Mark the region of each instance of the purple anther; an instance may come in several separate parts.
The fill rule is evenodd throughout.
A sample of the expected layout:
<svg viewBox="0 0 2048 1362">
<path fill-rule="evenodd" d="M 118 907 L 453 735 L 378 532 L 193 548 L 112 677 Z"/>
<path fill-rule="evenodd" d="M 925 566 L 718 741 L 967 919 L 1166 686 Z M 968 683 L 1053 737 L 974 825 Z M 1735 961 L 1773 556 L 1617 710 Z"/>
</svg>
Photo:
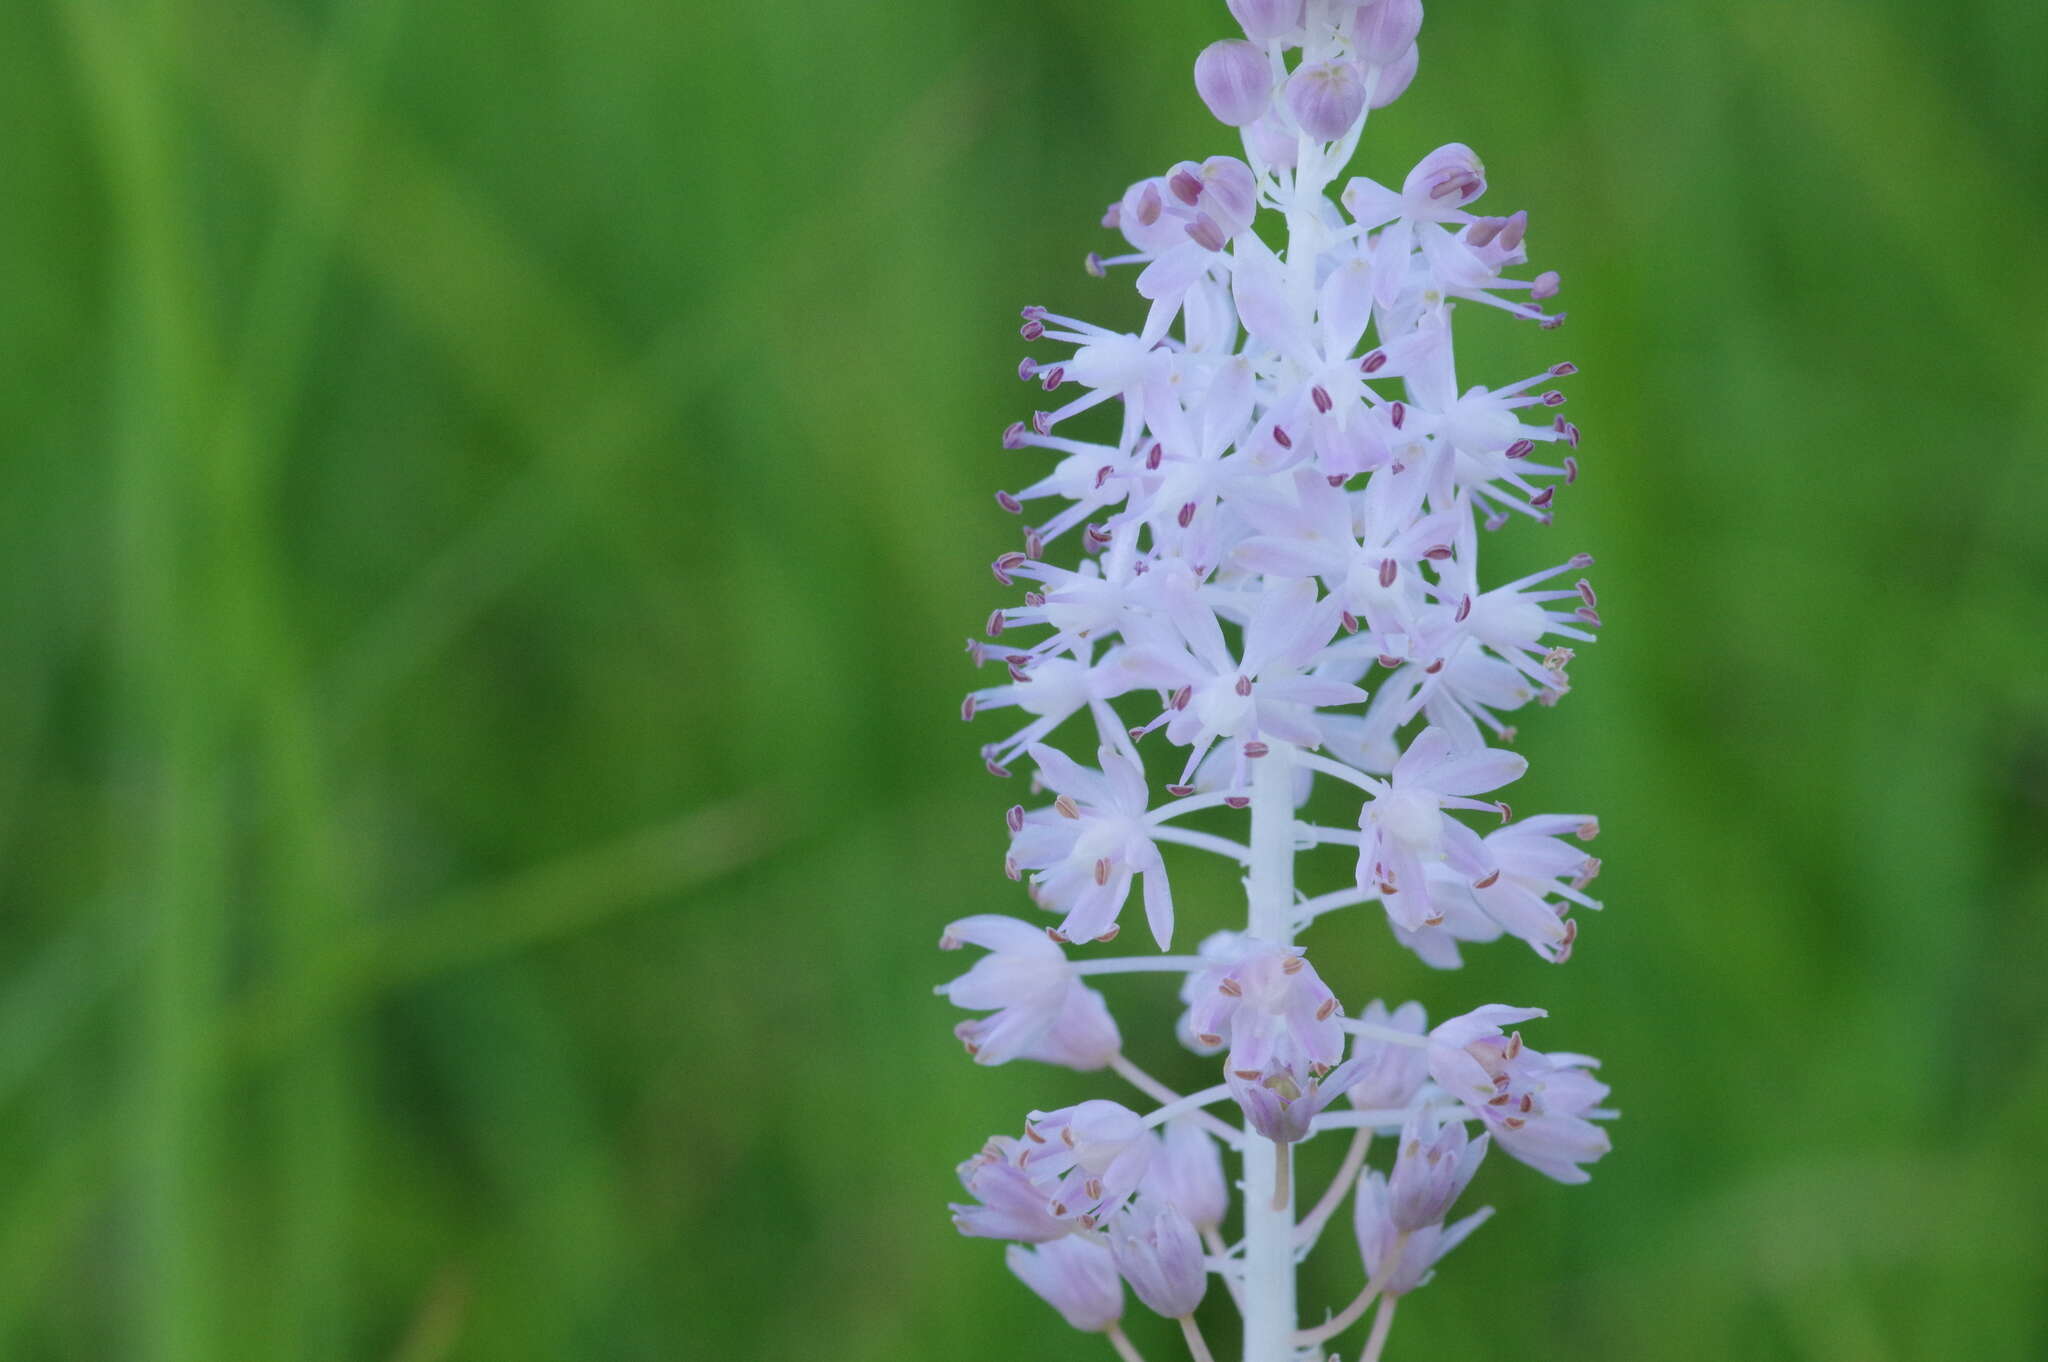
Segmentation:
<svg viewBox="0 0 2048 1362">
<path fill-rule="evenodd" d="M 1014 422 L 1004 430 L 1002 438 L 1002 447 L 1009 450 L 1021 449 L 1025 447 L 1024 437 L 1028 431 L 1023 422 Z"/>
<path fill-rule="evenodd" d="M 995 502 L 1004 510 L 1013 514 L 1021 514 L 1022 506 L 1016 497 L 1006 491 L 998 491 L 995 495 Z"/>
<path fill-rule="evenodd" d="M 1494 240 L 1506 224 L 1506 219 L 1487 217 L 1476 219 L 1467 229 L 1463 238 L 1466 245 L 1477 248 L 1486 246 Z"/>
<path fill-rule="evenodd" d="M 1013 834 L 1021 832 L 1024 826 L 1025 809 L 1019 804 L 1010 806 L 1005 815 L 1005 824 Z"/>
<path fill-rule="evenodd" d="M 1028 559 L 1035 561 L 1044 559 L 1044 543 L 1040 530 L 1034 527 L 1026 527 L 1024 534 L 1024 551 Z"/>
<path fill-rule="evenodd" d="M 1283 449 L 1291 449 L 1293 445 L 1292 438 L 1283 427 L 1276 425 L 1272 428 L 1273 439 L 1278 446 Z"/>
<path fill-rule="evenodd" d="M 1587 607 L 1592 608 L 1597 608 L 1597 598 L 1594 588 L 1588 580 L 1581 578 L 1575 584 L 1575 588 Z"/>
<path fill-rule="evenodd" d="M 1000 584 L 1007 586 L 1014 584 L 1009 574 L 1010 569 L 1022 565 L 1026 560 L 1024 554 L 1013 551 L 1001 555 L 991 563 L 992 573 Z"/>
<path fill-rule="evenodd" d="M 1009 770 L 995 762 L 994 758 L 987 758 L 984 763 L 986 771 L 995 776 L 1001 778 L 1008 778 L 1012 775 Z"/>
<path fill-rule="evenodd" d="M 1185 685 L 1172 694 L 1170 705 L 1176 711 L 1185 710 L 1191 701 L 1192 695 L 1192 686 Z"/>
<path fill-rule="evenodd" d="M 1566 456 L 1563 461 L 1566 483 L 1571 484 L 1577 481 L 1579 474 L 1579 465 L 1575 456 Z"/>
<path fill-rule="evenodd" d="M 1008 674 L 1013 682 L 1020 683 L 1025 683 L 1031 680 L 1030 674 L 1024 665 L 1014 660 L 1009 660 L 1006 666 Z"/>
<path fill-rule="evenodd" d="M 1559 390 L 1554 389 L 1542 393 L 1540 400 L 1543 406 L 1556 407 L 1563 405 L 1566 400 L 1566 394 Z"/>
<path fill-rule="evenodd" d="M 1100 489 L 1115 472 L 1114 465 L 1104 465 L 1099 469 L 1095 479 L 1094 485 L 1096 489 Z"/>
<path fill-rule="evenodd" d="M 1338 474 L 1333 474 L 1326 477 L 1327 484 L 1334 488 L 1342 488 L 1349 480 L 1348 475 Z"/>
<path fill-rule="evenodd" d="M 1244 743 L 1241 750 L 1246 758 L 1251 759 L 1263 758 L 1269 754 L 1270 748 L 1265 742 L 1255 740 Z"/>
<path fill-rule="evenodd" d="M 1391 587 L 1397 578 L 1398 572 L 1398 563 L 1393 558 L 1383 558 L 1380 563 L 1378 569 L 1378 582 L 1383 589 Z"/>
<path fill-rule="evenodd" d="M 1196 503 L 1188 502 L 1181 506 L 1176 517 L 1178 525 L 1183 528 L 1190 526 L 1195 516 L 1196 510 Z"/>
<path fill-rule="evenodd" d="M 1511 459 L 1523 459 L 1532 453 L 1534 448 L 1533 442 L 1526 438 L 1517 438 L 1504 451 L 1504 457 Z"/>
<path fill-rule="evenodd" d="M 976 700 L 974 695 L 971 693 L 963 698 L 960 710 L 962 721 L 971 721 L 976 713 Z"/>
<path fill-rule="evenodd" d="M 1498 240 L 1503 248 L 1511 251 L 1521 244 L 1526 232 L 1527 222 L 1527 212 L 1519 209 L 1504 220 Z"/>
<path fill-rule="evenodd" d="M 997 637 L 1003 632 L 1005 621 L 1004 610 L 998 609 L 991 612 L 985 624 L 985 633 L 990 637 Z"/>
<path fill-rule="evenodd" d="M 1042 592 L 1032 591 L 1027 591 L 1024 596 L 1026 607 L 1034 609 L 1042 609 L 1045 604 L 1045 597 Z"/>
<path fill-rule="evenodd" d="M 1172 193 L 1186 205 L 1193 206 L 1199 202 L 1202 193 L 1203 185 L 1200 178 L 1187 170 L 1179 170 L 1168 179 L 1168 186 Z"/>
<path fill-rule="evenodd" d="M 1398 400 L 1389 404 L 1389 419 L 1393 428 L 1401 429 L 1405 423 L 1406 407 L 1404 403 Z"/>
<path fill-rule="evenodd" d="M 1042 320 L 1049 314 L 1046 308 L 1040 305 L 1030 305 L 1019 310 L 1021 319 L 1028 321 L 1035 321 Z"/>
<path fill-rule="evenodd" d="M 1571 362 L 1560 362 L 1550 368 L 1549 372 L 1552 376 L 1561 377 L 1572 375 L 1578 373 L 1578 366 Z"/>
<path fill-rule="evenodd" d="M 1507 801 L 1495 801 L 1500 814 L 1501 822 L 1505 824 L 1511 821 L 1513 816 L 1511 807 Z"/>
<path fill-rule="evenodd" d="M 1084 269 L 1091 275 L 1098 278 L 1106 276 L 1106 268 L 1099 253 L 1090 251 L 1084 259 Z"/>
<path fill-rule="evenodd" d="M 1372 374 L 1385 366 L 1388 361 L 1388 357 L 1384 350 L 1376 349 L 1363 358 L 1360 367 L 1362 372 L 1366 374 Z"/>
<path fill-rule="evenodd" d="M 1575 449 L 1579 448 L 1580 440 L 1580 432 L 1575 423 L 1565 422 L 1563 430 L 1569 444 Z"/>
<path fill-rule="evenodd" d="M 1595 561 L 1592 555 L 1582 552 L 1574 555 L 1568 562 L 1567 567 L 1581 570 L 1593 566 Z"/>
<path fill-rule="evenodd" d="M 1446 661 L 1442 658 L 1437 658 L 1427 664 L 1424 668 L 1425 673 L 1432 676 L 1438 674 L 1443 668 Z"/>
<path fill-rule="evenodd" d="M 1241 810 L 1249 806 L 1251 799 L 1247 796 L 1226 796 L 1224 802 L 1226 806 L 1234 809 Z"/>
<path fill-rule="evenodd" d="M 1034 431 L 1042 436 L 1050 434 L 1053 422 L 1051 413 L 1044 411 L 1034 411 L 1031 420 L 1031 425 Z"/>
<path fill-rule="evenodd" d="M 1562 326 L 1567 319 L 1568 313 L 1561 313 L 1540 320 L 1540 328 L 1546 330 L 1555 330 Z"/>
<path fill-rule="evenodd" d="M 1450 559 L 1453 555 L 1453 550 L 1451 546 L 1438 544 L 1432 546 L 1425 550 L 1422 556 L 1430 561 L 1444 561 Z"/>
<path fill-rule="evenodd" d="M 1169 785 L 1165 787 L 1165 792 L 1174 797 L 1185 797 L 1194 793 L 1195 786 L 1187 785 Z"/>
<path fill-rule="evenodd" d="M 1311 398 L 1319 413 L 1326 414 L 1332 410 L 1334 403 L 1328 391 L 1320 385 L 1316 385 L 1311 390 Z"/>
<path fill-rule="evenodd" d="M 1020 381 L 1031 381 L 1036 375 L 1038 371 L 1037 363 L 1033 358 L 1026 356 L 1020 360 L 1017 371 Z"/>
<path fill-rule="evenodd" d="M 1547 486 L 1530 499 L 1530 506 L 1539 509 L 1548 509 L 1554 502 L 1555 486 Z"/>
<path fill-rule="evenodd" d="M 1574 615 L 1579 619 L 1592 626 L 1598 627 L 1602 624 L 1602 620 L 1597 610 L 1590 607 L 1582 607 L 1574 611 Z"/>
<path fill-rule="evenodd" d="M 1141 193 L 1137 204 L 1139 225 L 1143 227 L 1149 227 L 1156 223 L 1163 212 L 1164 204 L 1155 184 L 1148 183 Z"/>
<path fill-rule="evenodd" d="M 1222 227 L 1206 212 L 1201 212 L 1184 227 L 1185 235 L 1206 250 L 1213 252 L 1221 251 L 1228 239 Z"/>
<path fill-rule="evenodd" d="M 1347 610 L 1340 613 L 1340 622 L 1346 634 L 1357 634 L 1359 627 L 1359 621 Z"/>
<path fill-rule="evenodd" d="M 1043 337 L 1045 329 L 1042 322 L 1034 320 L 1025 322 L 1019 329 L 1021 337 L 1027 341 L 1035 341 Z"/>
<path fill-rule="evenodd" d="M 1145 468 L 1149 471 L 1155 471 L 1160 467 L 1163 460 L 1163 446 L 1160 442 L 1155 441 L 1148 452 L 1145 461 Z"/>
<path fill-rule="evenodd" d="M 1235 693 L 1241 697 L 1249 697 L 1253 691 L 1253 684 L 1249 676 L 1239 675 L 1236 680 L 1234 686 Z"/>
<path fill-rule="evenodd" d="M 1556 270 L 1541 272 L 1532 283 L 1530 297 L 1534 300 L 1546 300 L 1557 295 L 1561 287 L 1561 277 Z"/>
<path fill-rule="evenodd" d="M 1382 653 L 1375 659 L 1381 667 L 1391 670 L 1396 669 L 1403 665 L 1403 659 Z"/>
<path fill-rule="evenodd" d="M 1063 366 L 1055 366 L 1043 373 L 1040 380 L 1044 390 L 1051 391 L 1060 386 L 1064 381 L 1064 371 Z"/>
<path fill-rule="evenodd" d="M 1004 862 L 1004 871 L 1007 877 L 1014 881 L 1021 880 L 1021 873 L 1014 858 L 1006 856 Z M 1007 776 L 1007 772 L 991 766 L 991 773 Z"/>
<path fill-rule="evenodd" d="M 1470 594 L 1466 593 L 1461 598 L 1460 604 L 1454 616 L 1454 622 L 1461 623 L 1467 619 L 1471 611 L 1473 601 Z"/>
</svg>

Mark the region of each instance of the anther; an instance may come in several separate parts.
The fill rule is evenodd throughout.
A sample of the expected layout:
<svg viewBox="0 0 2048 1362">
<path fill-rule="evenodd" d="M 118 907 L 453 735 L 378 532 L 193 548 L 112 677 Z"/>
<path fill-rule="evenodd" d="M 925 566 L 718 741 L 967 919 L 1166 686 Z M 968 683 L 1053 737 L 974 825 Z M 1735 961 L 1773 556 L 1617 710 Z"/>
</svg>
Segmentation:
<svg viewBox="0 0 2048 1362">
<path fill-rule="evenodd" d="M 995 495 L 995 500 L 1000 508 L 1012 514 L 1021 514 L 1022 506 L 1016 497 L 1006 491 L 998 491 Z"/>
<path fill-rule="evenodd" d="M 962 721 L 972 721 L 976 711 L 976 700 L 974 695 L 971 693 L 963 698 L 960 710 Z"/>
<path fill-rule="evenodd" d="M 1326 1020 L 1335 1012 L 1337 1005 L 1335 997 L 1325 1000 L 1317 1010 L 1315 1016 L 1318 1021 Z"/>
<path fill-rule="evenodd" d="M 1234 997 L 1242 997 L 1242 985 L 1232 977 L 1225 977 L 1218 986 L 1218 991 L 1225 996 Z"/>
<path fill-rule="evenodd" d="M 1072 820 L 1077 820 L 1080 816 L 1078 808 L 1074 800 L 1066 794 L 1061 794 L 1054 802 L 1054 809 L 1060 816 Z"/>
<path fill-rule="evenodd" d="M 1183 528 L 1190 526 L 1197 510 L 1196 502 L 1189 502 L 1183 504 L 1179 509 L 1176 519 L 1179 526 Z"/>
<path fill-rule="evenodd" d="M 1010 806 L 1005 815 L 1005 824 L 1013 834 L 1021 832 L 1024 825 L 1025 811 L 1020 804 Z"/>
<path fill-rule="evenodd" d="M 1111 861 L 1106 857 L 1097 859 L 1094 866 L 1094 880 L 1099 885 L 1107 885 L 1111 870 Z"/>
<path fill-rule="evenodd" d="M 1084 260 L 1084 269 L 1091 275 L 1095 277 L 1106 277 L 1106 271 L 1101 256 L 1095 252 L 1089 252 Z"/>
<path fill-rule="evenodd" d="M 1513 816 L 1510 804 L 1505 801 L 1495 801 L 1502 824 L 1510 822 Z"/>
<path fill-rule="evenodd" d="M 1325 414 L 1332 410 L 1334 403 L 1328 391 L 1318 384 L 1311 389 L 1311 398 L 1318 411 Z"/>
<path fill-rule="evenodd" d="M 1249 806 L 1250 802 L 1249 796 L 1226 796 L 1224 802 L 1226 806 L 1234 809 L 1241 810 Z"/>
<path fill-rule="evenodd" d="M 1274 441 L 1281 449 L 1290 449 L 1294 446 L 1291 437 L 1284 428 L 1274 425 L 1272 432 Z"/>
<path fill-rule="evenodd" d="M 1243 755 L 1248 759 L 1259 759 L 1268 755 L 1270 750 L 1266 743 L 1254 740 L 1244 743 L 1242 749 Z"/>
<path fill-rule="evenodd" d="M 1393 558 L 1386 558 L 1381 561 L 1378 570 L 1378 578 L 1379 584 L 1383 589 L 1391 587 L 1397 578 L 1398 570 L 1398 563 Z"/>
<path fill-rule="evenodd" d="M 1003 631 L 1005 623 L 1004 612 L 1000 609 L 992 611 L 985 624 L 985 632 L 990 637 L 999 636 Z"/>
<path fill-rule="evenodd" d="M 1460 604 L 1454 616 L 1454 622 L 1461 623 L 1465 621 L 1471 612 L 1472 604 L 1472 596 L 1467 593 L 1462 596 Z"/>
<path fill-rule="evenodd" d="M 1194 787 L 1190 785 L 1169 785 L 1165 787 L 1165 792 L 1174 797 L 1185 797 L 1194 793 Z"/>
<path fill-rule="evenodd" d="M 1283 973 L 1291 976 L 1299 973 L 1306 963 L 1302 956 L 1288 956 L 1282 963 L 1281 968 Z"/>
<path fill-rule="evenodd" d="M 1341 625 L 1347 634 L 1356 634 L 1360 627 L 1357 619 L 1347 610 L 1341 613 L 1340 618 Z"/>
<path fill-rule="evenodd" d="M 1372 374 L 1385 366 L 1388 360 L 1386 353 L 1382 350 L 1377 349 L 1364 357 L 1360 367 L 1362 372 L 1366 374 Z"/>
<path fill-rule="evenodd" d="M 1533 452 L 1534 446 L 1533 442 L 1525 438 L 1518 438 L 1504 449 L 1504 457 L 1511 459 L 1523 459 Z"/>
<path fill-rule="evenodd" d="M 1234 687 L 1235 693 L 1243 698 L 1252 695 L 1253 685 L 1249 677 L 1241 675 L 1236 680 Z"/>
<path fill-rule="evenodd" d="M 1389 404 L 1389 420 L 1394 429 L 1401 429 L 1405 423 L 1406 407 L 1404 403 L 1398 400 Z"/>
<path fill-rule="evenodd" d="M 1481 890 L 1489 888 L 1499 881 L 1502 872 L 1498 869 L 1494 870 L 1481 879 L 1473 882 L 1472 888 Z"/>
</svg>

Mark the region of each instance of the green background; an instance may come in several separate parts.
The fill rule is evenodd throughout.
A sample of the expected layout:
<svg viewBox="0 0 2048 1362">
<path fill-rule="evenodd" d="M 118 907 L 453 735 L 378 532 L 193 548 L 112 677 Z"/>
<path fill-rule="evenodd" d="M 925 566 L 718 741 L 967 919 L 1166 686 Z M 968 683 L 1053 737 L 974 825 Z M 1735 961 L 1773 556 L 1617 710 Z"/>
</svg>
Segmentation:
<svg viewBox="0 0 2048 1362">
<path fill-rule="evenodd" d="M 994 436 L 1030 406 L 1012 371 L 1021 303 L 1134 325 L 1128 282 L 1083 275 L 1100 208 L 1134 178 L 1232 146 L 1190 92 L 1193 54 L 1231 29 L 1220 0 L 814 0 L 808 3 L 0 0 L 0 950 L 0 1355 L 10 1359 L 1105 1359 L 945 1222 L 954 1163 L 1029 1108 L 1114 1092 L 1112 1079 L 967 1064 L 929 987 L 965 963 L 932 950 L 947 919 L 1022 905 L 998 870 L 1007 802 L 973 756 L 1004 719 L 959 725 L 963 639 L 1003 595 L 984 566 L 1016 533 L 988 493 L 1024 479 Z M 1572 322 L 1557 334 L 1474 317 L 1460 346 L 1466 380 L 1501 383 L 1568 356 L 1586 471 L 1548 532 L 1521 523 L 1488 543 L 1492 578 L 1590 549 L 1608 630 L 1558 710 L 1528 716 L 1517 808 L 1600 812 L 1606 901 L 1561 971 L 1506 943 L 1432 976 L 1354 913 L 1309 939 L 1341 994 L 1423 998 L 1437 1017 L 1494 999 L 1550 1007 L 1533 1043 L 1601 1054 L 1624 1116 L 1590 1186 L 1564 1189 L 1497 1159 L 1471 1193 L 1501 1211 L 1401 1313 L 1389 1359 L 2015 1359 L 2048 1356 L 2043 958 L 2048 944 L 2048 648 L 2043 635 L 2048 44 L 2034 0 L 1441 3 L 1411 92 L 1375 121 L 1356 169 L 1391 180 L 1440 141 L 1480 149 L 1493 210 L 1530 209 L 1534 259 L 1563 271 Z M 1176 1085 L 1207 1081 L 1169 1042 L 1159 980 L 1111 988 L 1135 1054 Z M 1191 866 L 1179 884 L 1187 941 L 1233 916 L 1230 879 Z M 1357 1260 L 1340 1229 L 1307 1282 L 1311 1307 L 1351 1295 Z M 1158 1320 L 1135 1320 L 1153 1362 L 1180 1355 Z"/>
</svg>

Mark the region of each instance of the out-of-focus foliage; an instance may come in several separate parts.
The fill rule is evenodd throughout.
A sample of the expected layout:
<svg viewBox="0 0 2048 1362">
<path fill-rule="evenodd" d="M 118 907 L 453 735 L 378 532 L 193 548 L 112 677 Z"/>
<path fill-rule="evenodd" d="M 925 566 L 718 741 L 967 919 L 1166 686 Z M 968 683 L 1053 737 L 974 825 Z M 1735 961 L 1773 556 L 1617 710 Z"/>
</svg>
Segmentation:
<svg viewBox="0 0 2048 1362">
<path fill-rule="evenodd" d="M 1015 534 L 987 491 L 1022 479 L 994 436 L 1022 411 L 1013 308 L 1034 301 L 1130 325 L 1128 284 L 1083 275 L 1100 207 L 1140 174 L 1231 147 L 1191 94 L 1192 56 L 1229 27 L 1221 2 L 828 0 L 802 5 L 33 0 L 8 6 L 0 58 L 0 566 L 0 1354 L 12 1359 L 816 1359 L 1103 1357 L 945 1223 L 952 1165 L 991 1133 L 1100 1083 L 1027 1066 L 976 1071 L 949 1039 L 937 929 L 955 915 L 1022 908 L 998 870 L 1003 805 L 952 710 L 972 678 L 958 643 L 1000 595 L 981 566 Z M 2043 23 L 2032 1 L 1508 5 L 1440 0 L 1413 90 L 1375 121 L 1358 169 L 1388 179 L 1449 139 L 1487 156 L 1494 210 L 1528 207 L 1534 255 L 1565 274 L 1566 330 L 1476 326 L 1468 381 L 1499 381 L 1569 356 L 1586 473 L 1550 530 L 1512 526 L 1498 551 L 1530 566 L 1591 549 L 1608 628 L 1567 703 L 1522 725 L 1533 768 L 1516 806 L 1601 812 L 1606 913 L 1561 971 L 1502 945 L 1431 976 L 1358 915 L 1312 945 L 1390 998 L 1548 1005 L 1541 1045 L 1601 1053 L 1625 1115 L 1590 1187 L 1562 1190 L 1501 1163 L 1474 1190 L 1502 1211 L 1401 1314 L 1389 1357 L 1896 1360 L 2048 1354 L 2040 1132 L 2048 1107 L 2042 973 L 2048 947 L 2048 535 Z M 1169 1017 L 1156 978 L 1112 993 L 1140 1047 Z M 1233 884 L 1182 893 L 1190 936 L 1230 920 Z M 1308 1299 L 1348 1298 L 1352 1251 L 1337 1237 Z M 1155 1048 L 1163 1075 L 1193 1085 L 1204 1066 Z"/>
</svg>

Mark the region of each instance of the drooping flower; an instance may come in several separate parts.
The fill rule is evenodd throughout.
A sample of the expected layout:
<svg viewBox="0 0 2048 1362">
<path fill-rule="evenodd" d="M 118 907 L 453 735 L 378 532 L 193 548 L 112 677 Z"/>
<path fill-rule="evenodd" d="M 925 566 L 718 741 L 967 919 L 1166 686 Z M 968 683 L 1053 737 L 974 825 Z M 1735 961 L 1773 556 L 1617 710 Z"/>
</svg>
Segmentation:
<svg viewBox="0 0 2048 1362">
<path fill-rule="evenodd" d="M 1102 1234 L 1082 1232 L 1049 1241 L 1032 1248 L 1012 1244 L 1005 1252 L 1005 1265 L 1037 1295 L 1054 1307 L 1069 1325 L 1084 1332 L 1103 1332 L 1120 1322 L 1124 1304 L 1122 1281 L 1106 1238 Z"/>
<path fill-rule="evenodd" d="M 1206 1292 L 1207 1278 L 1201 1242 L 1193 1226 L 1173 1205 L 1142 1200 L 1109 1221 L 1108 1234 L 1116 1265 L 1135 1293 L 1153 1312 L 1177 1320 L 1192 1314 Z"/>
<path fill-rule="evenodd" d="M 1563 1183 L 1588 1181 L 1582 1165 L 1599 1159 L 1611 1148 L 1607 1133 L 1588 1118 L 1607 1114 L 1598 1108 L 1610 1089 L 1588 1072 L 1598 1061 L 1579 1054 L 1543 1054 L 1525 1045 L 1519 1033 L 1505 1034 L 1500 1028 L 1547 1015 L 1543 1010 L 1491 1004 L 1441 1024 L 1430 1033 L 1429 1065 L 1433 1079 L 1484 1123 L 1505 1152 Z"/>
<path fill-rule="evenodd" d="M 1072 1234 L 1076 1225 L 1050 1212 L 1044 1192 L 1023 1168 L 1030 1146 L 1026 1141 L 996 1135 L 976 1155 L 957 1166 L 957 1174 L 975 1204 L 952 1203 L 953 1223 L 963 1235 L 1041 1244 Z"/>
<path fill-rule="evenodd" d="M 978 915 L 953 922 L 940 940 L 942 949 L 956 949 L 965 942 L 988 950 L 966 973 L 936 989 L 958 1006 L 994 1014 L 959 1023 L 954 1030 L 978 1064 L 994 1065 L 1022 1057 L 1086 1071 L 1100 1068 L 1119 1052 L 1121 1039 L 1100 993 L 1083 985 L 1062 949 L 1041 930 L 1015 919 L 991 915 Z"/>
<path fill-rule="evenodd" d="M 1369 1279 L 1389 1298 L 1408 1294 L 1431 1278 L 1435 1265 L 1494 1213 L 1488 1206 L 1450 1225 L 1436 1222 L 1413 1231 L 1402 1231 L 1393 1218 L 1393 1200 L 1384 1175 L 1373 1169 L 1362 1177 L 1355 1192 L 1354 1227 Z"/>
<path fill-rule="evenodd" d="M 1025 1128 L 1025 1147 L 1016 1158 L 1044 1197 L 1053 1216 L 1089 1229 L 1120 1208 L 1133 1196 L 1158 1148 L 1158 1141 L 1136 1113 L 1112 1101 L 1094 1099 L 1070 1107 L 1031 1113 Z"/>
</svg>

